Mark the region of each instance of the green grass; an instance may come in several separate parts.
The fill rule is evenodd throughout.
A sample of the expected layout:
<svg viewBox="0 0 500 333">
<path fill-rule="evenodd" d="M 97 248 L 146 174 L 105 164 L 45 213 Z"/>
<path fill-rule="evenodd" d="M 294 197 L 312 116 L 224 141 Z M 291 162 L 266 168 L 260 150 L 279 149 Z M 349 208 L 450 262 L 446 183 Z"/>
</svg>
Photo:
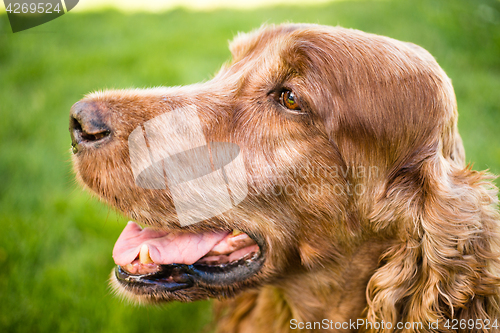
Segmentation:
<svg viewBox="0 0 500 333">
<path fill-rule="evenodd" d="M 351 27 L 416 43 L 428 49 L 453 80 L 457 95 L 460 117 L 459 125 L 467 153 L 467 158 L 478 170 L 488 168 L 495 173 L 500 174 L 500 2 L 496 0 L 412 1 L 344 1 L 321 6 L 299 7 L 288 6 L 250 11 L 219 10 L 201 13 L 177 10 L 161 14 L 121 14 L 113 11 L 89 14 L 69 14 L 44 25 L 12 35 L 5 15 L 0 15 L 0 312 L 0 332 L 199 332 L 211 319 L 210 301 L 187 304 L 174 303 L 161 307 L 135 307 L 120 301 L 110 293 L 106 283 L 113 265 L 111 255 L 112 247 L 126 220 L 84 192 L 74 183 L 70 162 L 68 124 L 69 107 L 86 93 L 95 89 L 181 85 L 208 79 L 229 56 L 226 43 L 239 31 L 248 31 L 264 23 L 307 22 Z"/>
</svg>

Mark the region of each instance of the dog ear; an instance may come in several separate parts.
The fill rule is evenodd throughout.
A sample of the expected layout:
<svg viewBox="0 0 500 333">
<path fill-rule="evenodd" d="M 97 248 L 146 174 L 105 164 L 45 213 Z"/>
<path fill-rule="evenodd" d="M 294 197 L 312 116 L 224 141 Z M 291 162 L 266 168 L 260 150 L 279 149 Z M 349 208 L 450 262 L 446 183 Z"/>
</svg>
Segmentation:
<svg viewBox="0 0 500 333">
<path fill-rule="evenodd" d="M 499 308 L 500 300 L 499 224 L 500 218 L 497 209 L 497 191 L 492 182 L 493 177 L 487 173 L 474 171 L 463 165 L 463 156 L 453 156 L 462 153 L 461 142 L 458 134 L 454 143 L 448 151 L 438 143 L 425 146 L 408 158 L 404 164 L 396 168 L 389 174 L 385 194 L 375 203 L 371 221 L 376 231 L 385 235 L 390 234 L 396 241 L 381 258 L 381 265 L 369 282 L 367 289 L 368 306 L 366 310 L 367 320 L 371 322 L 412 323 L 423 323 L 419 332 L 447 331 L 444 325 L 453 323 L 449 319 L 481 320 L 483 326 L 490 320 L 490 327 L 500 316 Z M 463 332 L 483 331 L 476 323 L 472 329 L 468 326 Z M 400 332 L 415 332 L 413 327 Z"/>
</svg>

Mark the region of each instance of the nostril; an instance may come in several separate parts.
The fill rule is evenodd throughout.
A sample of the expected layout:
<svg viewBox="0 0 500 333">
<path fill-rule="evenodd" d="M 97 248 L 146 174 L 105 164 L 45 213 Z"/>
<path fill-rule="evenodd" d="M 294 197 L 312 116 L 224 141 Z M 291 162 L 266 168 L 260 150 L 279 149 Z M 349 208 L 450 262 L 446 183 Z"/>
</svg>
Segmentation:
<svg viewBox="0 0 500 333">
<path fill-rule="evenodd" d="M 72 125 L 71 125 L 73 132 L 74 132 L 78 133 L 82 140 L 87 141 L 97 141 L 102 139 L 110 135 L 111 131 L 108 129 L 101 126 L 95 127 L 87 131 L 83 129 L 81 124 L 77 119 L 72 117 L 71 121 Z"/>
<path fill-rule="evenodd" d="M 80 123 L 77 119 L 72 116 L 71 115 L 70 122 L 70 131 L 72 132 L 76 131 L 77 132 L 83 132 L 82 127 Z"/>
<path fill-rule="evenodd" d="M 79 149 L 86 147 L 91 147 L 98 148 L 103 141 L 111 135 L 111 129 L 104 121 L 102 111 L 92 103 L 77 103 L 72 107 L 69 126 L 72 142 L 73 153 L 77 153 Z"/>
<path fill-rule="evenodd" d="M 110 131 L 105 131 L 94 134 L 90 134 L 83 132 L 83 134 L 82 136 L 84 140 L 91 141 L 97 141 L 109 135 Z"/>
</svg>

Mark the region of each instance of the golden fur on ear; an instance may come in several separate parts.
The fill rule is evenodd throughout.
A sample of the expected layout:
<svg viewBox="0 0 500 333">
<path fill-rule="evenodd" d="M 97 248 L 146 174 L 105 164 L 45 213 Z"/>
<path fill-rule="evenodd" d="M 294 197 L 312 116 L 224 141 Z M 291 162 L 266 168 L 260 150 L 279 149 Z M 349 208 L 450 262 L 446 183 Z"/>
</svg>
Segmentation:
<svg viewBox="0 0 500 333">
<path fill-rule="evenodd" d="M 499 305 L 500 285 L 500 261 L 498 223 L 500 219 L 497 210 L 497 190 L 491 181 L 493 177 L 487 173 L 474 171 L 464 166 L 460 167 L 461 161 L 443 157 L 441 145 L 435 144 L 422 149 L 402 167 L 395 171 L 389 179 L 384 197 L 376 203 L 371 220 L 377 228 L 391 230 L 397 240 L 396 244 L 388 249 L 381 259 L 381 266 L 372 277 L 367 288 L 367 319 L 372 322 L 384 322 L 423 323 L 422 333 L 436 331 L 437 327 L 431 323 L 439 322 L 439 331 L 447 331 L 444 325 L 451 323 L 450 319 L 469 319 L 480 320 L 483 325 L 490 320 L 489 332 L 496 331 L 490 325 L 500 317 Z M 472 330 L 469 326 L 462 332 L 484 332 L 478 324 Z M 401 332 L 414 332 L 414 329 L 406 329 Z M 456 145 L 461 146 L 458 136 Z"/>
</svg>

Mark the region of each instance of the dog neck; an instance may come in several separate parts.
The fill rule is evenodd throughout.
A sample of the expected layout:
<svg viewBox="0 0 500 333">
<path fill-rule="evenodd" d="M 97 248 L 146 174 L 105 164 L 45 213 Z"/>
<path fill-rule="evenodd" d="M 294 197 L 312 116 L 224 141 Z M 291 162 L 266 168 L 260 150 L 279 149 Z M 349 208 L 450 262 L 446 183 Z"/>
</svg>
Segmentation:
<svg viewBox="0 0 500 333">
<path fill-rule="evenodd" d="M 351 328 L 344 324 L 347 329 L 335 329 L 335 324 L 342 326 L 342 323 L 356 322 L 358 318 L 364 318 L 363 312 L 366 307 L 366 287 L 371 277 L 379 264 L 379 258 L 389 244 L 386 242 L 370 240 L 361 244 L 353 254 L 344 258 L 341 265 L 323 267 L 318 271 L 302 273 L 290 276 L 287 280 L 264 286 L 259 289 L 246 292 L 233 299 L 221 302 L 216 305 L 220 310 L 230 311 L 230 315 L 220 316 L 218 326 L 218 332 L 293 332 L 302 327 L 306 328 L 307 323 L 319 325 L 328 325 L 332 332 L 352 332 Z"/>
</svg>

